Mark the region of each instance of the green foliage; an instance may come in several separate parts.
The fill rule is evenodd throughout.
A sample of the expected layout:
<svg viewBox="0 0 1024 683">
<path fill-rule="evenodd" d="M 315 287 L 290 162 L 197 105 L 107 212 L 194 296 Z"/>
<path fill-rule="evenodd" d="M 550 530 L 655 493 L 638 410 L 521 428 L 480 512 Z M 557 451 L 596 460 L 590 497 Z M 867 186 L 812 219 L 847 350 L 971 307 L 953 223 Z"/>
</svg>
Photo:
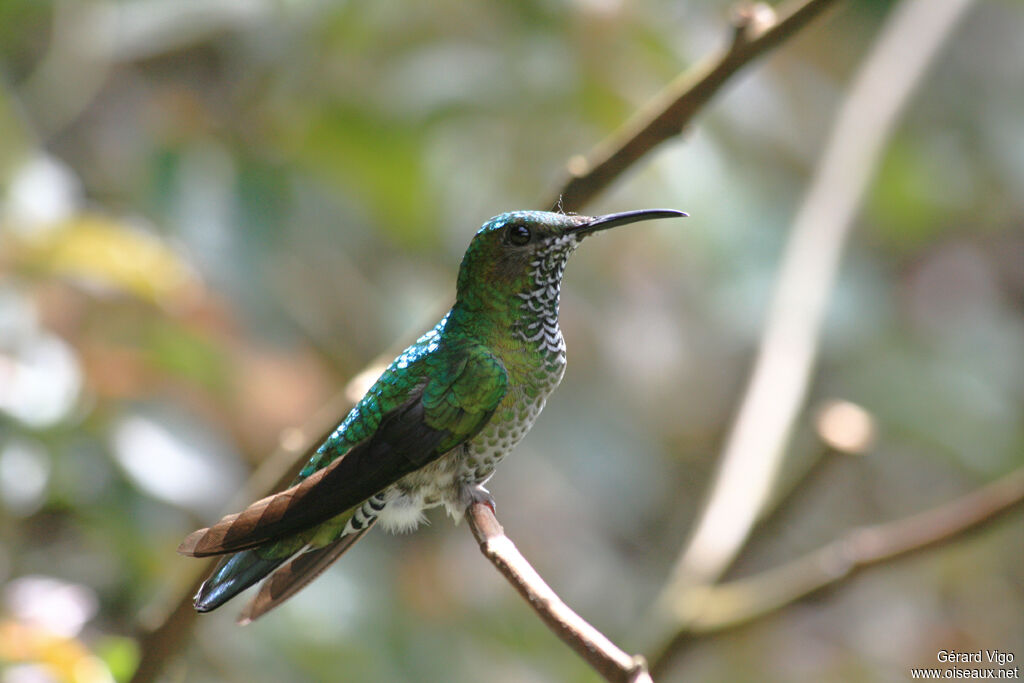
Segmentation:
<svg viewBox="0 0 1024 683">
<path fill-rule="evenodd" d="M 380 112 L 328 106 L 318 113 L 309 123 L 301 139 L 295 142 L 295 159 L 360 201 L 373 214 L 375 222 L 402 241 L 418 247 L 430 242 L 430 235 L 424 224 L 436 210 L 422 159 L 423 132 L 398 121 L 387 121 Z"/>
<path fill-rule="evenodd" d="M 876 191 L 872 198 L 873 224 L 878 235 L 892 248 L 910 251 L 934 240 L 951 227 L 948 218 L 949 208 L 942 193 L 950 188 L 948 167 L 936 163 L 936 159 L 929 157 L 924 150 L 909 141 L 891 146 L 876 181 Z"/>
</svg>

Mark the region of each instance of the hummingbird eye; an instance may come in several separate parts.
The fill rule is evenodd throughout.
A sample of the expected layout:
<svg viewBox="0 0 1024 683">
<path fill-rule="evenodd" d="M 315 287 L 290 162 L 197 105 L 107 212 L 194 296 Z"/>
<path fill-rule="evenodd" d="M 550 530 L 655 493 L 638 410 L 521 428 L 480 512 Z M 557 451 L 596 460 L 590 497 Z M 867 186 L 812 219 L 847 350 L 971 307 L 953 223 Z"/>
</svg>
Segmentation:
<svg viewBox="0 0 1024 683">
<path fill-rule="evenodd" d="M 513 245 L 520 246 L 526 245 L 531 239 L 531 232 L 529 228 L 521 224 L 510 226 L 508 233 L 508 239 Z"/>
</svg>

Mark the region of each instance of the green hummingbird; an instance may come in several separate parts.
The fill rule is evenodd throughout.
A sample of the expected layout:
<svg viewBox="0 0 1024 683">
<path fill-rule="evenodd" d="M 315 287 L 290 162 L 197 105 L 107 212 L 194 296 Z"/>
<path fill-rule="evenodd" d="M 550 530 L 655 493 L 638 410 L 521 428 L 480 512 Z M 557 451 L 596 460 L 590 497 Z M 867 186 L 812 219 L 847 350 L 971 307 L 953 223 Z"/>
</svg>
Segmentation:
<svg viewBox="0 0 1024 683">
<path fill-rule="evenodd" d="M 559 325 L 560 288 L 567 260 L 584 237 L 613 227 L 646 220 L 687 216 L 677 210 L 650 209 L 591 217 L 539 211 L 515 211 L 496 216 L 482 226 L 467 249 L 458 274 L 456 302 L 438 324 L 399 355 L 312 456 L 290 487 L 189 535 L 177 550 L 193 557 L 225 555 L 193 599 L 196 610 L 206 613 L 258 582 L 266 579 L 238 620 L 246 624 L 294 595 L 336 560 L 378 522 L 389 531 L 416 528 L 426 509 L 441 505 L 458 521 L 471 502 L 493 503 L 484 486 L 500 460 L 526 435 L 564 374 L 567 350 Z"/>
</svg>

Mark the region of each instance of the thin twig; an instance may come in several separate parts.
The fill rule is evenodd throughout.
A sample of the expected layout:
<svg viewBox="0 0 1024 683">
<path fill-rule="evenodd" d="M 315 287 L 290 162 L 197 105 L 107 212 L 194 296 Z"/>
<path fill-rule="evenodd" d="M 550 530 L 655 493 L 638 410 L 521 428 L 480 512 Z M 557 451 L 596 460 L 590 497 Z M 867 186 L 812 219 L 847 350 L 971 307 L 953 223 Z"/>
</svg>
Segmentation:
<svg viewBox="0 0 1024 683">
<path fill-rule="evenodd" d="M 858 571 L 948 542 L 1004 516 L 1024 504 L 1024 466 L 976 490 L 932 509 L 895 521 L 852 529 L 821 548 L 783 565 L 747 578 L 706 588 L 701 612 L 685 615 L 685 628 L 652 660 L 651 669 L 656 674 L 664 671 L 678 649 L 695 637 L 706 635 L 753 621 L 821 590 L 850 578 Z"/>
<path fill-rule="evenodd" d="M 818 550 L 776 568 L 748 578 L 719 585 L 710 589 L 707 608 L 690 622 L 689 630 L 697 633 L 712 632 L 755 619 L 830 585 L 849 577 L 856 571 L 946 542 L 983 523 L 988 522 L 1024 503 L 1024 468 L 1020 468 L 997 480 L 964 496 L 927 511 L 896 521 L 853 529 Z"/>
<path fill-rule="evenodd" d="M 777 13 L 768 6 L 760 3 L 735 13 L 730 43 L 723 51 L 682 74 L 651 100 L 617 131 L 586 156 L 573 157 L 568 164 L 569 177 L 547 205 L 566 212 L 578 211 L 648 152 L 661 143 L 681 133 L 694 117 L 736 72 L 763 54 L 790 38 L 837 0 L 803 0 L 788 4 Z"/>
<path fill-rule="evenodd" d="M 783 259 L 752 376 L 729 436 L 707 503 L 660 602 L 677 604 L 688 591 L 696 601 L 733 561 L 747 539 L 775 484 L 792 426 L 800 411 L 815 362 L 825 310 L 855 213 L 899 114 L 934 57 L 972 0 L 910 0 L 895 7 L 876 45 L 862 67 L 840 111 L 823 156 L 794 225 Z"/>
<path fill-rule="evenodd" d="M 608 681 L 627 683 L 651 683 L 643 656 L 632 656 L 623 651 L 565 604 L 521 554 L 513 543 L 505 534 L 492 509 L 486 503 L 472 503 L 467 511 L 468 524 L 484 555 L 522 596 L 550 629 Z"/>
</svg>

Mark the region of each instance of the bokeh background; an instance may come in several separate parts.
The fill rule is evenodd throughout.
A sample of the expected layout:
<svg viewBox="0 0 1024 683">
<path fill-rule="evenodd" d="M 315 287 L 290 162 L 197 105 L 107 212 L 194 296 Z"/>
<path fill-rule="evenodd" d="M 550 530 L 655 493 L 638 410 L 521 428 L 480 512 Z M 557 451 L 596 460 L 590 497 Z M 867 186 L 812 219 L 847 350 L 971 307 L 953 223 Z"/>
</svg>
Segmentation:
<svg viewBox="0 0 1024 683">
<path fill-rule="evenodd" d="M 0 682 L 130 680 L 140 653 L 140 636 L 192 582 L 199 563 L 174 553 L 182 536 L 234 506 L 250 472 L 386 349 L 394 351 L 432 325 L 451 301 L 459 258 L 478 224 L 500 211 L 539 206 L 559 185 L 567 158 L 590 149 L 674 76 L 727 41 L 730 1 L 640 1 L 364 3 L 322 0 L 0 0 Z M 570 604 L 628 650 L 651 647 L 647 617 L 695 518 L 747 377 L 784 242 L 843 94 L 890 8 L 890 2 L 848 2 L 739 76 L 683 136 L 659 148 L 589 207 L 588 214 L 662 205 L 690 211 L 687 222 L 649 223 L 587 242 L 568 267 L 561 314 L 570 357 L 567 376 L 534 430 L 491 482 L 500 518 L 522 551 Z M 1024 463 L 1024 5 L 1015 0 L 976 2 L 905 111 L 855 225 L 831 305 L 818 368 L 789 451 L 794 473 L 823 459 L 753 540 L 730 575 L 747 576 L 818 547 L 853 526 L 894 519 L 949 500 Z M 371 535 L 333 569 L 272 616 L 245 629 L 234 626 L 235 603 L 202 619 L 164 672 L 166 681 L 592 681 L 595 676 L 543 626 L 479 554 L 467 530 L 437 514 L 414 536 Z M 695 643 L 665 681 L 905 681 L 911 666 L 931 666 L 939 649 L 1000 648 L 1024 660 L 1024 526 L 1019 513 L 964 539 L 884 567 L 761 621 Z M 851 400 L 871 414 L 877 438 L 861 456 L 841 455 L 825 447 L 814 416 L 831 399 Z"/>
</svg>

